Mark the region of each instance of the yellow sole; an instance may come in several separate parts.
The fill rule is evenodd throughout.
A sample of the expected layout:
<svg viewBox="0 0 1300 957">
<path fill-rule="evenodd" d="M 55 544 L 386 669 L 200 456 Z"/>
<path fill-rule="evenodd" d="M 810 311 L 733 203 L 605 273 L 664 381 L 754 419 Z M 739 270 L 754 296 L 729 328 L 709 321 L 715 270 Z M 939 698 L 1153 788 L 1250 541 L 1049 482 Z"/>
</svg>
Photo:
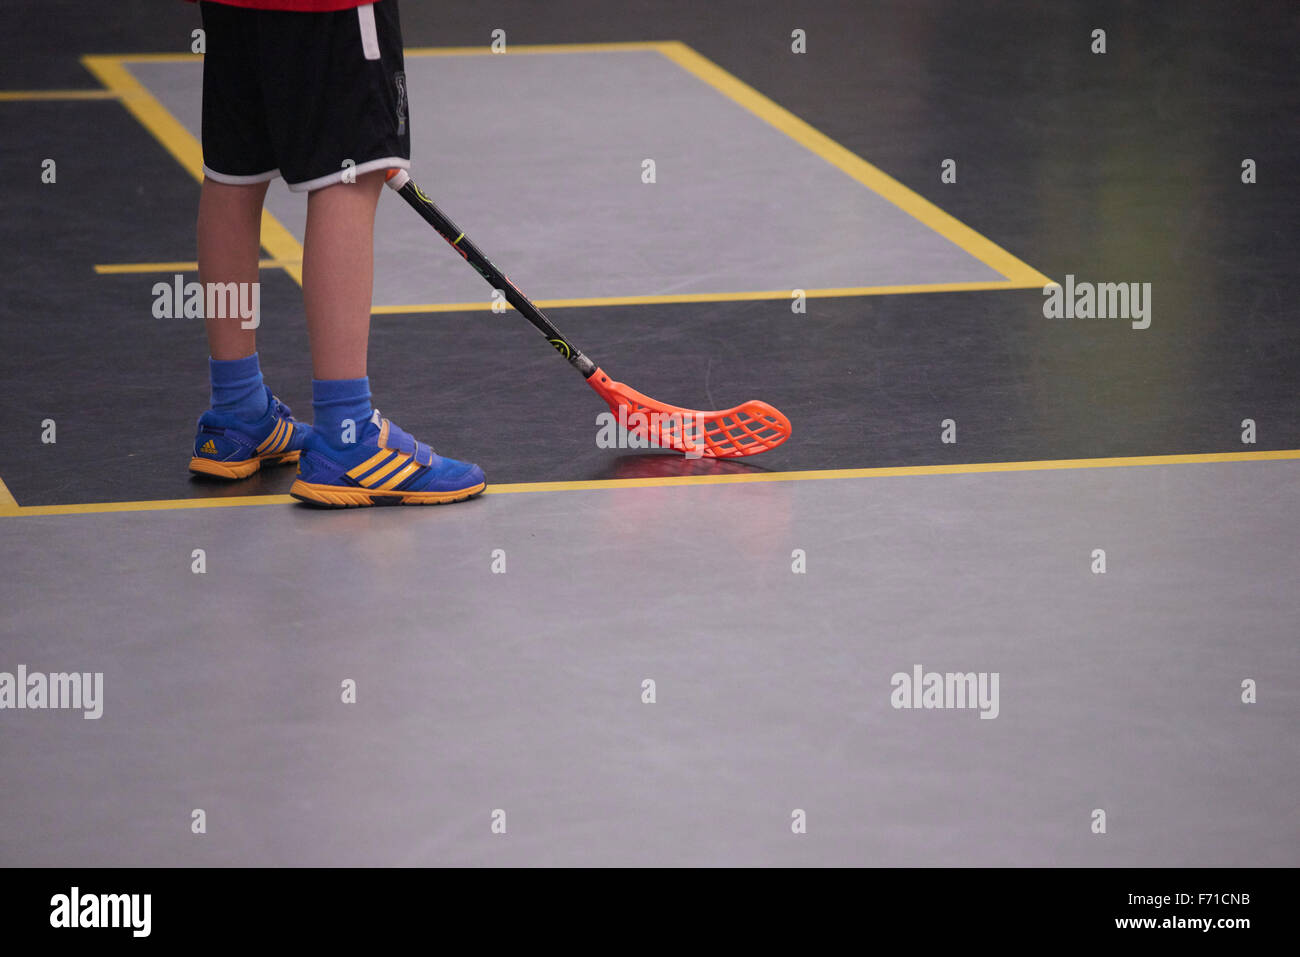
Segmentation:
<svg viewBox="0 0 1300 957">
<path fill-rule="evenodd" d="M 486 487 L 485 481 L 466 489 L 437 492 L 386 492 L 330 485 L 319 485 L 296 480 L 290 490 L 291 496 L 307 504 L 324 507 L 337 508 L 401 505 L 428 505 L 447 504 L 466 500 L 480 494 Z"/>
<path fill-rule="evenodd" d="M 262 468 L 275 465 L 294 464 L 299 461 L 300 451 L 255 457 L 241 462 L 227 463 L 193 456 L 188 469 L 193 473 L 231 480 L 245 478 Z"/>
</svg>

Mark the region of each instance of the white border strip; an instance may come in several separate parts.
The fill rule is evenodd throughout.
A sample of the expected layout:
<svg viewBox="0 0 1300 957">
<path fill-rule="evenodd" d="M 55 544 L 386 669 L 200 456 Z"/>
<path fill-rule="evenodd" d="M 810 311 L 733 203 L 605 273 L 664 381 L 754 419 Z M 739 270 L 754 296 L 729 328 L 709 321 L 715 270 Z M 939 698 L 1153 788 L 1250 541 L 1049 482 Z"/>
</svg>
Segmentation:
<svg viewBox="0 0 1300 957">
<path fill-rule="evenodd" d="M 243 176 L 220 173 L 211 169 L 206 164 L 201 167 L 205 178 L 211 179 L 216 182 L 228 185 L 249 185 L 268 181 L 280 175 L 279 169 L 275 169 L 262 173 Z"/>
<path fill-rule="evenodd" d="M 288 183 L 288 188 L 294 192 L 305 192 L 342 182 L 345 174 L 349 172 L 359 175 L 381 169 L 410 169 L 410 160 L 398 157 L 386 157 L 359 164 L 346 170 L 342 169 L 336 172 L 301 183 Z"/>
<path fill-rule="evenodd" d="M 357 7 L 357 11 L 363 52 L 366 60 L 380 60 L 380 51 L 373 3 L 368 3 Z"/>
</svg>

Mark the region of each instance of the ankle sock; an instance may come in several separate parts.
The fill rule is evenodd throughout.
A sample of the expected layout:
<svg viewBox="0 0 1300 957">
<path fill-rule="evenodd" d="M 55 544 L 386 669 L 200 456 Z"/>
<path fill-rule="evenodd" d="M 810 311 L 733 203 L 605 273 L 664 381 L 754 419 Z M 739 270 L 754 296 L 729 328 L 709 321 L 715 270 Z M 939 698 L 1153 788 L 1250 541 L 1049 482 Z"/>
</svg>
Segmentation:
<svg viewBox="0 0 1300 957">
<path fill-rule="evenodd" d="M 354 379 L 326 380 L 313 380 L 313 431 L 325 440 L 331 447 L 341 450 L 353 447 L 360 440 L 362 431 L 372 411 L 368 376 Z M 349 435 L 354 439 L 350 444 L 343 439 Z M 351 421 L 353 428 L 348 430 L 346 424 L 347 420 Z"/>
<path fill-rule="evenodd" d="M 225 414 L 232 414 L 245 421 L 252 422 L 264 417 L 270 404 L 265 391 L 257 352 L 250 356 L 233 360 L 222 360 L 210 359 L 211 405 L 214 412 Z"/>
</svg>

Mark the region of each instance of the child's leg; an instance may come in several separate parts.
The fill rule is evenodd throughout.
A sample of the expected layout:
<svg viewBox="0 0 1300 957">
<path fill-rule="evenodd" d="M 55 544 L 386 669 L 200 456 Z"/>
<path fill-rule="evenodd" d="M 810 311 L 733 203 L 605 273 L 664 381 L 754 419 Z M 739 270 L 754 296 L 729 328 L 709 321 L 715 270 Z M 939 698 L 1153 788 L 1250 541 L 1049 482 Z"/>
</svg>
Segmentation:
<svg viewBox="0 0 1300 957">
<path fill-rule="evenodd" d="M 409 167 L 410 135 L 397 0 L 327 12 L 257 11 L 252 74 L 258 94 L 248 100 L 259 112 L 272 154 L 258 170 L 274 168 L 292 191 L 309 193 L 304 243 L 303 292 L 313 366 L 313 425 L 304 434 L 298 477 L 289 494 L 317 505 L 433 504 L 465 500 L 485 489 L 484 473 L 475 465 L 440 456 L 373 410 L 366 371 L 373 282 L 375 213 L 387 169 Z M 229 82 L 236 83 L 243 74 L 233 70 Z"/>
<path fill-rule="evenodd" d="M 294 420 L 290 410 L 276 399 L 262 381 L 254 328 L 243 328 L 244 320 L 237 314 L 227 318 L 207 317 L 205 321 L 210 353 L 211 408 L 200 417 L 190 467 L 193 472 L 226 479 L 244 478 L 267 464 L 294 463 L 298 458 L 305 432 Z M 261 210 L 268 183 L 228 185 L 206 177 L 201 188 L 197 231 L 200 283 L 258 283 Z"/>
<path fill-rule="evenodd" d="M 311 504 L 339 507 L 385 504 L 432 504 L 461 501 L 480 493 L 486 485 L 482 470 L 475 465 L 443 457 L 372 410 L 366 361 L 373 281 L 373 237 L 376 206 L 383 187 L 385 170 L 359 175 L 355 183 L 338 183 L 313 190 L 309 195 L 304 251 L 303 290 L 313 361 L 313 427 L 305 439 L 298 477 L 289 494 Z"/>
<path fill-rule="evenodd" d="M 206 291 L 214 286 L 235 291 L 235 299 L 241 306 L 251 301 L 248 287 L 258 282 L 262 208 L 269 180 L 278 175 L 256 68 L 258 11 L 204 2 L 200 8 L 208 41 L 203 74 L 202 129 L 204 170 L 197 225 L 199 279 Z M 265 465 L 297 461 L 306 431 L 263 382 L 256 347 L 256 324 L 235 310 L 234 316 L 205 318 L 210 357 L 211 407 L 199 417 L 190 471 L 228 479 L 245 478 Z M 231 305 L 228 290 L 221 296 L 224 307 Z"/>
<path fill-rule="evenodd" d="M 228 185 L 205 178 L 201 189 L 197 228 L 199 283 L 254 283 L 259 280 L 260 233 L 262 208 L 268 182 L 243 185 Z M 256 329 L 244 327 L 240 318 L 208 318 L 205 322 L 211 358 L 218 360 L 232 360 L 252 356 L 256 350 Z"/>
<path fill-rule="evenodd" d="M 367 350 L 373 282 L 373 233 L 376 208 L 384 180 L 383 170 L 358 177 L 355 183 L 341 182 L 309 192 L 304 243 L 303 294 L 313 365 L 313 421 L 318 434 L 336 450 L 354 444 L 372 410 L 367 368 Z"/>
<path fill-rule="evenodd" d="M 373 282 L 373 236 L 376 206 L 384 183 L 384 170 L 358 176 L 355 183 L 339 183 L 309 192 L 304 248 L 303 279 L 304 303 L 312 356 L 313 375 L 316 380 L 351 380 L 365 377 Z"/>
</svg>

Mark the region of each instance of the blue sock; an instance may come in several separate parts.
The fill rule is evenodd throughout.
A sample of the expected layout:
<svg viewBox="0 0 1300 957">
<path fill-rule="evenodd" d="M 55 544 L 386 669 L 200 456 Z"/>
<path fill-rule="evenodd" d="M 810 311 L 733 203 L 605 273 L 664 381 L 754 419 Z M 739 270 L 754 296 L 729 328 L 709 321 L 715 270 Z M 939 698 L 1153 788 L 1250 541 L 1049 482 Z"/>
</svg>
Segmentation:
<svg viewBox="0 0 1300 957">
<path fill-rule="evenodd" d="M 324 439 L 331 447 L 341 450 L 355 447 L 355 443 L 360 441 L 362 431 L 372 412 L 368 376 L 354 379 L 326 380 L 313 380 L 313 431 Z M 345 420 L 351 420 L 353 427 L 350 435 L 355 439 L 351 444 L 345 441 Z"/>
<path fill-rule="evenodd" d="M 213 411 L 224 414 L 232 414 L 243 420 L 251 422 L 261 418 L 267 413 L 268 403 L 259 364 L 258 353 L 235 360 L 220 360 L 210 359 L 211 403 Z"/>
</svg>

